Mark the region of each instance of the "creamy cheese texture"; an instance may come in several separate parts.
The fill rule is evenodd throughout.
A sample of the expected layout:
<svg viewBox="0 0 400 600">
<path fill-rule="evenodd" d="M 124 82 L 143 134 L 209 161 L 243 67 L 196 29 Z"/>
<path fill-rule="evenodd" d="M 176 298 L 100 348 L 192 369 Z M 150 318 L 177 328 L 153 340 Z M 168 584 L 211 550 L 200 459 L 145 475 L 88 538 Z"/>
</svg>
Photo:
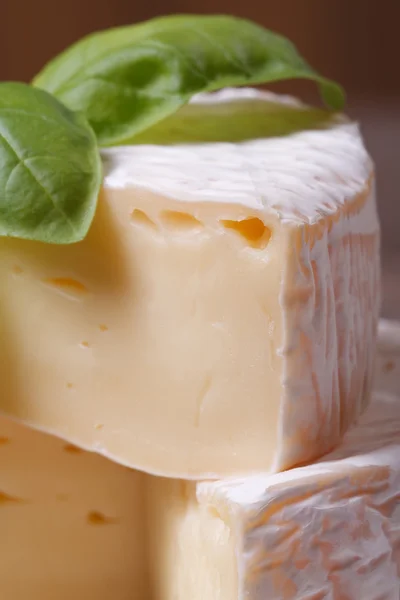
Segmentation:
<svg viewBox="0 0 400 600">
<path fill-rule="evenodd" d="M 378 382 L 371 405 L 355 427 L 350 430 L 339 447 L 317 463 L 284 473 L 210 482 L 195 483 L 161 478 L 149 478 L 150 534 L 150 564 L 154 565 L 155 599 L 160 600 L 278 600 L 399 600 L 400 593 L 400 328 L 383 323 L 380 339 L 381 347 L 377 368 Z"/>
<path fill-rule="evenodd" d="M 4 418 L 0 418 L 0 599 L 6 600 L 146 600 L 148 591 L 146 545 L 146 534 L 144 522 L 144 474 L 113 463 L 102 457 L 86 452 L 50 436 L 24 427 Z"/>
<path fill-rule="evenodd" d="M 336 450 L 315 464 L 279 474 L 253 476 L 198 483 L 151 476 L 125 467 L 41 432 L 35 431 L 4 417 L 0 418 L 0 599 L 11 600 L 244 600 L 399 600 L 400 586 L 400 327 L 382 323 L 379 341 L 376 390 L 370 407 Z"/>
<path fill-rule="evenodd" d="M 1 382 L 0 410 L 28 424 L 56 434 L 81 447 L 102 453 L 121 463 L 155 474 L 194 479 L 277 471 L 317 458 L 334 447 L 369 400 L 379 302 L 379 228 L 376 210 L 373 166 L 356 125 L 343 118 L 328 118 L 309 129 L 251 141 L 135 146 L 106 150 L 103 154 L 105 179 L 95 220 L 87 238 L 82 243 L 62 247 L 9 239 L 0 239 Z M 228 112 L 238 102 L 252 110 L 253 103 L 285 106 L 285 123 L 295 122 L 307 109 L 285 98 L 247 90 L 227 91 L 195 100 L 204 107 L 221 107 Z"/>
</svg>

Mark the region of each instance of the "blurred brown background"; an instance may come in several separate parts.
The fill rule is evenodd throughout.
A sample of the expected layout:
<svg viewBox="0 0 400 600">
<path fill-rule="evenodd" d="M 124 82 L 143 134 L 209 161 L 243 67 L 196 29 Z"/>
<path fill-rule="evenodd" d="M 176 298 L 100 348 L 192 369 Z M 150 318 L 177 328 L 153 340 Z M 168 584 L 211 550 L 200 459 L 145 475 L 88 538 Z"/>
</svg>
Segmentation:
<svg viewBox="0 0 400 600">
<path fill-rule="evenodd" d="M 380 211 L 383 227 L 384 315 L 400 317 L 400 68 L 400 0 L 148 0 L 137 2 L 128 0 L 0 0 L 0 80 L 29 80 L 50 57 L 87 33 L 99 29 L 143 20 L 160 14 L 179 13 L 229 13 L 252 19 L 291 38 L 314 67 L 343 84 L 348 92 L 350 113 L 361 122 L 368 146 L 377 164 Z M 312 85 L 286 84 L 283 90 L 301 94 L 307 99 L 317 99 Z"/>
</svg>

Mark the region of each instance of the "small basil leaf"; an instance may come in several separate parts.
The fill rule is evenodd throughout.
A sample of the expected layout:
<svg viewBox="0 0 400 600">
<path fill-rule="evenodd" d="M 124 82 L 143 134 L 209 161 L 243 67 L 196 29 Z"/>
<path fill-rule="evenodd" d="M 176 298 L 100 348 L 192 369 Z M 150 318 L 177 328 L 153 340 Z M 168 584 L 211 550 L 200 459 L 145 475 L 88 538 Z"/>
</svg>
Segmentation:
<svg viewBox="0 0 400 600">
<path fill-rule="evenodd" d="M 172 115 L 135 136 L 131 141 L 132 144 L 152 144 L 165 145 L 187 143 L 240 142 L 253 139 L 282 136 L 306 130 L 327 128 L 331 126 L 337 118 L 336 114 L 325 110 L 290 102 L 284 103 L 258 97 L 250 97 L 222 98 L 218 92 L 213 100 L 213 94 L 209 95 L 206 101 L 195 101 L 184 106 Z"/>
<path fill-rule="evenodd" d="M 0 83 L 0 235 L 40 241 L 49 243 L 64 244 L 80 241 L 85 237 L 94 216 L 101 180 L 101 162 L 94 133 L 83 115 L 72 112 L 47 93 L 23 83 Z"/>
<path fill-rule="evenodd" d="M 181 15 L 158 18 L 141 24 L 92 34 L 74 45 L 52 61 L 35 79 L 34 84 L 54 94 L 70 108 L 85 112 L 102 145 L 125 143 L 135 135 L 174 113 L 198 92 L 215 90 L 229 86 L 254 85 L 295 78 L 306 78 L 317 82 L 324 100 L 330 108 L 337 110 L 343 107 L 344 95 L 340 86 L 322 77 L 311 68 L 288 40 L 249 21 L 227 16 L 189 16 Z"/>
</svg>

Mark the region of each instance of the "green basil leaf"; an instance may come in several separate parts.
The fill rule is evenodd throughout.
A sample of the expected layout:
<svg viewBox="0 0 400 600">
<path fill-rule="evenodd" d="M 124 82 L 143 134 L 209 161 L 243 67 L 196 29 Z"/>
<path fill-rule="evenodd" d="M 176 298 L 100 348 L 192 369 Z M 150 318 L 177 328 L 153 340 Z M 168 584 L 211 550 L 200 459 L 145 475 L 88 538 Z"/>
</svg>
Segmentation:
<svg viewBox="0 0 400 600">
<path fill-rule="evenodd" d="M 52 61 L 34 80 L 34 84 L 54 94 L 70 108 L 83 111 L 94 129 L 101 145 L 124 144 L 135 135 L 174 113 L 198 92 L 215 90 L 229 86 L 255 85 L 296 78 L 316 80 L 326 105 L 335 110 L 343 108 L 344 96 L 341 87 L 317 74 L 298 53 L 288 40 L 249 21 L 227 16 L 191 16 L 179 15 L 159 18 L 141 24 L 95 33 L 78 42 Z"/>
<path fill-rule="evenodd" d="M 21 83 L 0 83 L 0 235 L 60 244 L 77 242 L 85 237 L 94 216 L 101 180 L 101 162 L 94 133 L 83 115 L 72 112 L 46 92 Z"/>
<path fill-rule="evenodd" d="M 130 143 L 135 144 L 152 144 L 163 145 L 191 143 L 240 142 L 253 139 L 282 136 L 306 130 L 326 128 L 332 126 L 338 115 L 325 110 L 290 102 L 283 103 L 259 97 L 237 98 L 225 101 L 218 99 L 214 100 L 211 94 L 206 102 L 195 102 L 185 105 L 172 115 L 135 136 Z"/>
</svg>

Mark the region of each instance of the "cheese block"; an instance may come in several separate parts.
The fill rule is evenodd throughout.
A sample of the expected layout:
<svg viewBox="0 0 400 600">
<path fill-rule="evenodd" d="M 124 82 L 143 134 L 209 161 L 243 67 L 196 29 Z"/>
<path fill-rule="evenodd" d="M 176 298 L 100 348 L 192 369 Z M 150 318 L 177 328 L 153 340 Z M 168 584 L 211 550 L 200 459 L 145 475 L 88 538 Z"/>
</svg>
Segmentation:
<svg viewBox="0 0 400 600">
<path fill-rule="evenodd" d="M 245 90 L 227 91 L 195 101 L 205 109 L 233 115 L 238 108 L 249 116 L 255 109 L 279 117 L 279 104 L 285 112 L 284 123 L 295 123 L 293 132 L 249 141 L 136 146 L 104 150 L 104 185 L 92 230 L 81 244 L 57 246 L 4 238 L 0 240 L 1 382 L 0 409 L 7 414 L 132 467 L 152 473 L 185 478 L 207 478 L 281 470 L 315 458 L 332 449 L 369 400 L 379 302 L 379 229 L 375 201 L 373 167 L 355 123 L 327 116 L 300 132 L 298 118 L 309 115 L 306 108 L 284 98 Z"/>
<path fill-rule="evenodd" d="M 147 600 L 148 586 L 146 563 L 146 535 L 144 517 L 144 474 L 114 464 L 102 457 L 87 453 L 48 435 L 31 430 L 4 418 L 0 419 L 0 599 L 5 600 L 116 600 Z"/>
<path fill-rule="evenodd" d="M 386 337 L 387 324 L 383 324 L 381 343 L 384 348 L 379 357 L 379 392 L 375 392 L 371 405 L 356 427 L 350 430 L 339 447 L 319 462 L 283 473 L 198 483 L 159 478 L 148 478 L 150 520 L 149 545 L 155 600 L 325 600 L 400 600 L 400 327 L 396 326 Z M 394 348 L 393 333 L 397 340 Z"/>
</svg>

